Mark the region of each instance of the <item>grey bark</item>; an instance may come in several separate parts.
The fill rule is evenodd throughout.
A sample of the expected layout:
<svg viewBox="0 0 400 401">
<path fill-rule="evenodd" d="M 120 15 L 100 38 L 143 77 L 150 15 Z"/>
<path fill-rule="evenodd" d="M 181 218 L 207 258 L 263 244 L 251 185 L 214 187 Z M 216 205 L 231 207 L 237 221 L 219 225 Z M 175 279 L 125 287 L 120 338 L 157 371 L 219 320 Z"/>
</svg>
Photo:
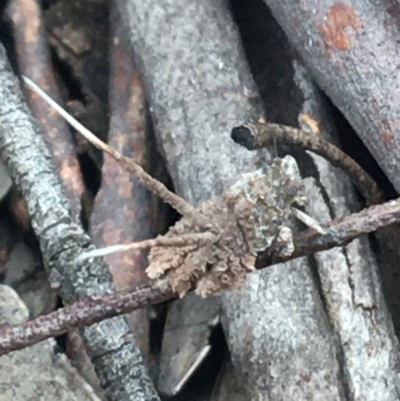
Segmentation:
<svg viewBox="0 0 400 401">
<path fill-rule="evenodd" d="M 237 147 L 229 140 L 230 128 L 240 120 L 257 118 L 262 112 L 261 104 L 242 53 L 237 34 L 223 1 L 212 2 L 178 1 L 152 1 L 148 2 L 119 0 L 121 14 L 130 28 L 131 39 L 138 63 L 142 70 L 156 132 L 177 192 L 194 205 L 221 193 L 224 186 L 229 186 L 238 172 L 251 171 L 255 166 L 256 156 Z M 176 354 L 168 346 L 163 346 L 165 354 L 161 360 L 177 359 L 188 368 L 195 365 L 198 357 L 208 346 L 209 322 L 215 320 L 214 310 L 218 309 L 218 304 L 209 309 L 204 302 L 203 310 L 212 312 L 207 317 L 205 313 L 187 318 L 183 315 L 173 323 L 176 328 L 175 339 L 180 345 L 180 351 Z M 168 394 L 175 394 L 175 384 L 181 382 L 188 370 L 168 370 L 160 373 L 159 388 Z M 190 310 L 184 304 L 187 300 L 178 300 L 171 308 Z M 189 331 L 193 336 L 183 335 Z"/>
<path fill-rule="evenodd" d="M 397 100 L 400 95 L 400 86 L 398 76 L 398 55 L 400 51 L 400 34 L 398 30 L 398 3 L 381 0 L 375 1 L 351 0 L 344 3 L 331 0 L 298 2 L 275 0 L 265 0 L 266 4 L 270 7 L 274 15 L 285 31 L 290 41 L 302 57 L 313 76 L 352 125 L 386 174 L 398 192 L 400 191 L 400 155 L 398 151 L 400 140 L 400 128 L 399 123 L 400 111 Z"/>
<path fill-rule="evenodd" d="M 89 238 L 80 226 L 73 221 L 72 211 L 54 167 L 48 150 L 36 126 L 23 99 L 19 83 L 9 66 L 4 48 L 0 46 L 0 139 L 0 144 L 6 164 L 11 176 L 21 191 L 26 201 L 33 229 L 38 237 L 51 284 L 60 286 L 59 293 L 68 304 L 86 295 L 96 293 L 100 294 L 113 291 L 110 272 L 105 264 L 99 261 L 88 263 L 77 264 L 73 261 L 79 253 L 91 246 Z M 143 361 L 132 334 L 123 318 L 117 317 L 81 330 L 88 353 L 92 360 L 102 385 L 112 400 L 158 400 L 158 397 L 143 365 Z"/>
<path fill-rule="evenodd" d="M 344 250 L 327 251 L 318 255 L 314 274 L 304 258 L 270 268 L 249 276 L 248 285 L 240 292 L 224 295 L 224 327 L 236 372 L 242 380 L 252 400 L 289 400 L 310 399 L 333 400 L 397 400 L 399 392 L 396 365 L 398 361 L 397 346 L 392 325 L 383 300 L 374 260 L 365 239 L 353 243 Z M 246 88 L 254 89 L 239 43 L 239 39 L 223 2 L 201 3 L 189 0 L 140 2 L 132 0 L 125 4 L 121 2 L 121 9 L 130 27 L 132 43 L 140 61 L 160 144 L 178 192 L 188 200 L 196 204 L 220 193 L 224 181 L 230 181 L 245 170 L 256 168 L 255 154 L 248 154 L 231 143 L 227 134 L 236 122 L 258 117 L 262 102 L 256 97 L 248 97 Z M 353 208 L 349 185 L 344 176 L 331 169 L 324 161 L 311 157 L 314 172 L 320 174 L 330 204 L 326 205 L 317 189 L 309 189 L 309 196 L 316 218 L 323 220 L 348 213 L 349 207 Z M 303 96 L 302 112 L 311 115 L 324 130 L 335 131 L 322 107 L 303 71 L 297 84 Z"/>
</svg>

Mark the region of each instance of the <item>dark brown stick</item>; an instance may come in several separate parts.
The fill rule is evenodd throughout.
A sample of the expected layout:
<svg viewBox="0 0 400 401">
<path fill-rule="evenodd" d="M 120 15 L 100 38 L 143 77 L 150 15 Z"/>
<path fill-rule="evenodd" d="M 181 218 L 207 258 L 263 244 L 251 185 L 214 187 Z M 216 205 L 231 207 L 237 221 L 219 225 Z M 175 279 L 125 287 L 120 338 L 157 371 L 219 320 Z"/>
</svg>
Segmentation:
<svg viewBox="0 0 400 401">
<path fill-rule="evenodd" d="M 60 102 L 60 97 L 56 83 L 48 49 L 44 34 L 43 18 L 38 0 L 15 0 L 9 3 L 8 12 L 13 23 L 19 70 L 23 74 L 31 77 L 55 99 Z M 39 95 L 26 89 L 25 94 L 29 107 L 32 112 L 49 149 L 65 188 L 73 210 L 74 218 L 79 221 L 81 210 L 81 199 L 84 189 L 80 169 L 69 128 L 65 121 L 59 116 L 51 111 L 51 107 L 43 101 Z"/>
<path fill-rule="evenodd" d="M 100 321 L 133 311 L 147 306 L 151 304 L 157 304 L 173 297 L 172 293 L 169 289 L 163 290 L 159 288 L 146 287 L 141 289 L 129 291 L 123 291 L 115 293 L 89 296 L 69 306 L 67 306 L 49 314 L 40 316 L 33 320 L 25 322 L 18 326 L 2 328 L 0 338 L 0 356 L 16 350 L 24 348 L 44 340 L 51 337 L 58 336 L 72 329 L 90 325 Z"/>
<path fill-rule="evenodd" d="M 383 195 L 375 181 L 349 156 L 336 146 L 325 140 L 317 136 L 295 128 L 277 124 L 269 123 L 257 123 L 255 124 L 248 124 L 233 128 L 231 135 L 235 142 L 240 144 L 250 150 L 272 146 L 276 143 L 286 145 L 291 145 L 304 150 L 310 150 L 326 159 L 335 167 L 340 168 L 346 172 L 350 178 L 366 199 L 369 204 L 381 203 L 384 199 Z"/>
<path fill-rule="evenodd" d="M 295 239 L 295 251 L 292 257 L 296 257 L 328 249 L 334 247 L 346 244 L 356 237 L 373 232 L 380 228 L 400 223 L 400 198 L 397 199 L 381 204 L 371 206 L 357 213 L 352 214 L 341 219 L 330 222 L 328 226 L 322 227 L 327 231 L 323 234 L 317 234 L 311 230 L 305 231 Z"/>
</svg>

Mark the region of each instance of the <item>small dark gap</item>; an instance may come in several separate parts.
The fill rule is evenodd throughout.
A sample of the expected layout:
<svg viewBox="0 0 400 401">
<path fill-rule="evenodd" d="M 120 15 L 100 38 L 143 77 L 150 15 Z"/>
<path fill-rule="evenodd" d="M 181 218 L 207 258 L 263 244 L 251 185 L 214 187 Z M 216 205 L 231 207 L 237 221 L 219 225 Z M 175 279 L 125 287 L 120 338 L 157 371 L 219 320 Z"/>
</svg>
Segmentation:
<svg viewBox="0 0 400 401">
<path fill-rule="evenodd" d="M 92 158 L 87 152 L 83 154 L 78 154 L 77 156 L 80 166 L 82 174 L 82 178 L 86 191 L 88 191 L 90 196 L 94 198 L 98 192 L 101 186 L 102 174 L 95 162 Z M 82 207 L 81 216 L 81 221 L 83 226 L 86 231 L 89 227 L 89 216 L 86 215 L 84 206 Z"/>
<path fill-rule="evenodd" d="M 161 352 L 162 343 L 163 335 L 166 319 L 168 305 L 170 301 L 166 301 L 166 302 L 156 305 L 150 307 L 149 312 L 150 316 L 152 314 L 156 316 L 154 317 L 149 316 L 150 326 L 150 335 L 149 333 L 150 341 L 150 353 L 153 355 L 159 355 Z"/>
<path fill-rule="evenodd" d="M 87 153 L 78 155 L 78 160 L 81 166 L 83 174 L 83 181 L 85 186 L 93 195 L 97 194 L 98 190 L 100 189 L 101 183 L 101 172 L 91 157 Z"/>
<path fill-rule="evenodd" d="M 218 325 L 212 332 L 210 339 L 210 344 L 212 350 L 186 384 L 182 391 L 177 396 L 171 397 L 162 397 L 162 400 L 169 401 L 181 401 L 196 398 L 201 394 L 203 399 L 209 399 L 215 383 L 218 374 L 223 362 L 224 355 L 226 355 L 227 349 L 227 344 L 223 333 L 222 326 Z"/>
<path fill-rule="evenodd" d="M 55 3 L 55 1 L 53 0 L 41 0 L 41 6 L 42 10 L 46 10 L 50 8 L 51 5 Z"/>
<path fill-rule="evenodd" d="M 0 17 L 0 40 L 4 47 L 7 55 L 7 58 L 14 72 L 19 76 L 19 71 L 17 59 L 17 55 L 15 49 L 15 44 L 13 32 L 13 28 L 12 24 L 7 15 L 5 9 L 7 7 L 3 6 L 0 11 L 1 12 Z"/>
<path fill-rule="evenodd" d="M 67 349 L 68 341 L 68 332 L 57 337 L 55 337 L 55 339 L 59 352 L 65 353 Z M 62 301 L 60 297 L 60 301 L 58 306 L 57 304 L 56 310 L 60 309 L 58 308 L 63 308 L 65 305 L 62 304 Z"/>
<path fill-rule="evenodd" d="M 367 173 L 371 175 L 388 198 L 389 199 L 397 198 L 398 194 L 389 180 L 367 148 L 338 108 L 333 104 L 329 98 L 325 95 L 332 115 L 336 125 L 341 148 L 361 166 Z"/>
<path fill-rule="evenodd" d="M 65 62 L 59 57 L 57 53 L 52 46 L 49 46 L 51 61 L 54 69 L 57 73 L 57 79 L 62 80 L 63 86 L 68 93 L 67 99 L 72 100 L 78 100 L 85 105 L 87 104 L 87 100 L 82 90 L 82 87 L 78 79 L 74 76 L 72 68 Z"/>
<path fill-rule="evenodd" d="M 253 0 L 250 7 L 248 0 L 230 0 L 230 7 L 233 18 L 237 25 L 248 63 L 265 107 L 266 117 L 271 122 L 293 126 L 298 126 L 297 118 L 300 111 L 297 107 L 301 104 L 302 94 L 293 81 L 294 72 L 292 62 L 292 51 L 285 34 L 275 19 L 263 0 Z"/>
<path fill-rule="evenodd" d="M 0 2 L 0 19 L 2 23 L 4 23 L 4 19 L 7 7 L 8 7 L 9 1 L 7 0 L 2 0 L 4 1 Z"/>
<path fill-rule="evenodd" d="M 322 289 L 322 285 L 321 280 L 318 269 L 318 264 L 314 256 L 315 255 L 310 255 L 308 256 L 307 257 L 308 265 L 310 266 L 310 270 L 312 274 L 314 282 L 319 294 L 321 302 L 322 302 L 324 311 L 327 313 L 328 308 L 327 307 L 328 304 L 325 296 Z M 302 229 L 306 229 L 305 225 Z"/>
</svg>

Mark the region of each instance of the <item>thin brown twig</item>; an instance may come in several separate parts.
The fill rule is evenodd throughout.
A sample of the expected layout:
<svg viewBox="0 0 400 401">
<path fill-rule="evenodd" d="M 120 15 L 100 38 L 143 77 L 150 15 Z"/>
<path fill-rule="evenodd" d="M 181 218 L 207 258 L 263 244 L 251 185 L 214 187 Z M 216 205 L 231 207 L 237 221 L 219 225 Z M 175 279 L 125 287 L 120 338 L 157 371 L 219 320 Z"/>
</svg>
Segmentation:
<svg viewBox="0 0 400 401">
<path fill-rule="evenodd" d="M 85 326 L 150 305 L 162 302 L 177 297 L 170 288 L 155 285 L 155 286 L 103 295 L 97 295 L 84 298 L 78 302 L 60 309 L 55 312 L 37 318 L 17 326 L 0 329 L 0 355 L 35 344 L 48 338 L 60 335 L 71 329 Z M 361 235 L 372 232 L 380 228 L 400 222 L 400 198 L 380 205 L 375 205 L 324 226 L 325 233 L 321 235 L 311 229 L 305 231 L 299 235 L 296 241 L 296 249 L 293 255 L 284 260 L 296 258 L 308 253 L 313 253 L 344 244 Z M 283 259 L 275 261 L 280 263 Z"/>
<path fill-rule="evenodd" d="M 366 199 L 369 205 L 383 202 L 385 198 L 374 179 L 354 160 L 339 148 L 333 144 L 320 137 L 295 128 L 283 125 L 263 122 L 264 123 L 247 124 L 233 128 L 231 134 L 233 140 L 250 150 L 271 146 L 276 144 L 291 145 L 299 149 L 309 150 L 323 157 L 327 160 L 334 166 L 339 168 L 346 172 L 351 180 Z"/>
<path fill-rule="evenodd" d="M 122 291 L 110 294 L 105 294 L 88 296 L 77 302 L 49 314 L 40 316 L 32 320 L 24 322 L 20 325 L 7 327 L 3 328 L 0 332 L 0 356 L 19 349 L 22 349 L 52 337 L 61 335 L 72 329 L 90 325 L 103 320 L 131 312 L 137 309 L 163 302 L 175 296 L 169 288 L 151 287 L 149 286 L 129 291 Z"/>
<path fill-rule="evenodd" d="M 205 228 L 212 229 L 213 225 L 211 221 L 200 213 L 197 209 L 180 197 L 167 189 L 165 185 L 151 176 L 132 160 L 124 156 L 119 152 L 102 141 L 89 130 L 80 123 L 42 90 L 29 78 L 23 76 L 22 78 L 27 87 L 38 94 L 58 113 L 74 128 L 92 144 L 109 155 L 122 165 L 128 171 L 135 175 L 138 179 L 146 188 L 169 204 L 181 214 L 186 217 L 190 218 Z"/>
<path fill-rule="evenodd" d="M 292 258 L 344 245 L 359 236 L 373 232 L 380 228 L 400 223 L 400 198 L 377 205 L 373 205 L 361 211 L 342 218 L 334 220 L 322 227 L 325 232 L 323 234 L 317 233 L 313 230 L 307 230 L 299 234 L 295 241 L 295 251 Z"/>
</svg>

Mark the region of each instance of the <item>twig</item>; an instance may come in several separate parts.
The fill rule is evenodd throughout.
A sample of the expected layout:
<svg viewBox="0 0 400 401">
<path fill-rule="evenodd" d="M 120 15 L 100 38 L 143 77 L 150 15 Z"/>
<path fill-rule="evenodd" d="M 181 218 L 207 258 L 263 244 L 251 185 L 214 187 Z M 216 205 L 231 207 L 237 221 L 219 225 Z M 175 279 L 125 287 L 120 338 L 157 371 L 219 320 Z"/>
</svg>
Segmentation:
<svg viewBox="0 0 400 401">
<path fill-rule="evenodd" d="M 203 216 L 191 205 L 183 199 L 166 188 L 164 184 L 155 179 L 145 172 L 142 167 L 137 164 L 132 160 L 124 156 L 113 148 L 104 143 L 66 111 L 35 84 L 32 80 L 23 76 L 24 83 L 32 90 L 37 93 L 74 128 L 92 144 L 109 155 L 117 161 L 130 172 L 134 174 L 145 187 L 152 192 L 168 203 L 182 215 L 190 218 L 205 228 L 211 229 L 213 225 L 211 221 Z"/>
<path fill-rule="evenodd" d="M 71 329 L 86 326 L 117 315 L 124 314 L 146 306 L 162 302 L 177 297 L 170 289 L 159 286 L 155 286 L 130 291 L 126 291 L 109 294 L 86 297 L 78 302 L 60 309 L 48 315 L 44 315 L 15 327 L 7 327 L 0 330 L 0 355 L 35 344 L 48 338 L 62 334 Z M 295 252 L 289 257 L 275 261 L 279 262 L 344 244 L 361 235 L 372 232 L 379 228 L 400 222 L 400 198 L 380 205 L 375 205 L 339 220 L 335 221 L 324 227 L 325 233 L 321 235 L 311 229 L 301 233 L 297 239 Z"/>
<path fill-rule="evenodd" d="M 133 311 L 150 305 L 160 303 L 166 300 L 173 298 L 173 292 L 169 289 L 165 289 L 149 287 L 139 289 L 99 295 L 88 296 L 75 303 L 60 309 L 47 315 L 43 315 L 17 326 L 2 328 L 0 336 L 0 356 L 16 350 L 21 349 L 45 340 L 49 338 L 63 334 L 72 329 L 90 325 L 100 321 Z"/>
<path fill-rule="evenodd" d="M 45 268 L 52 286 L 57 286 L 60 295 L 66 304 L 72 304 L 77 300 L 89 295 L 110 293 L 114 291 L 110 272 L 107 266 L 102 260 L 98 259 L 90 263 L 76 263 L 75 258 L 83 251 L 93 246 L 83 228 L 73 220 L 70 204 L 64 193 L 60 180 L 56 172 L 46 145 L 33 121 L 21 92 L 20 83 L 12 71 L 4 48 L 0 45 L 0 122 L 0 146 L 10 174 L 24 196 L 31 217 L 32 227 L 40 244 Z M 160 400 L 149 377 L 134 336 L 124 318 L 117 317 L 105 322 L 100 322 L 89 327 L 84 327 L 80 332 L 102 386 L 110 400 L 118 401 L 135 399 Z"/>
<path fill-rule="evenodd" d="M 45 32 L 40 3 L 38 0 L 16 0 L 8 2 L 8 12 L 13 23 L 13 31 L 15 39 L 16 51 L 19 71 L 23 74 L 31 77 L 55 99 L 59 101 L 60 97 L 51 61 L 47 43 L 44 36 Z M 69 128 L 63 118 L 52 112 L 51 107 L 44 102 L 36 93 L 26 90 L 25 93 L 27 102 L 36 122 L 40 128 L 41 134 L 45 139 L 64 185 L 73 210 L 75 220 L 80 222 L 81 206 L 81 199 L 84 189 L 79 164 Z"/>
<path fill-rule="evenodd" d="M 295 241 L 295 251 L 292 257 L 296 257 L 343 245 L 360 236 L 366 234 L 373 232 L 380 228 L 400 223 L 400 198 L 381 204 L 371 206 L 363 210 L 340 219 L 331 221 L 328 225 L 322 227 L 325 232 L 323 234 L 317 233 L 311 229 L 299 234 Z"/>
<path fill-rule="evenodd" d="M 348 174 L 350 178 L 366 199 L 369 205 L 383 202 L 384 197 L 376 183 L 353 159 L 336 146 L 325 140 L 317 136 L 295 128 L 277 124 L 269 123 L 259 123 L 257 124 L 248 124 L 233 128 L 231 135 L 233 140 L 250 150 L 271 146 L 277 143 L 285 145 L 293 145 L 297 148 L 311 151 L 325 158 L 334 166 L 340 168 Z"/>
</svg>

